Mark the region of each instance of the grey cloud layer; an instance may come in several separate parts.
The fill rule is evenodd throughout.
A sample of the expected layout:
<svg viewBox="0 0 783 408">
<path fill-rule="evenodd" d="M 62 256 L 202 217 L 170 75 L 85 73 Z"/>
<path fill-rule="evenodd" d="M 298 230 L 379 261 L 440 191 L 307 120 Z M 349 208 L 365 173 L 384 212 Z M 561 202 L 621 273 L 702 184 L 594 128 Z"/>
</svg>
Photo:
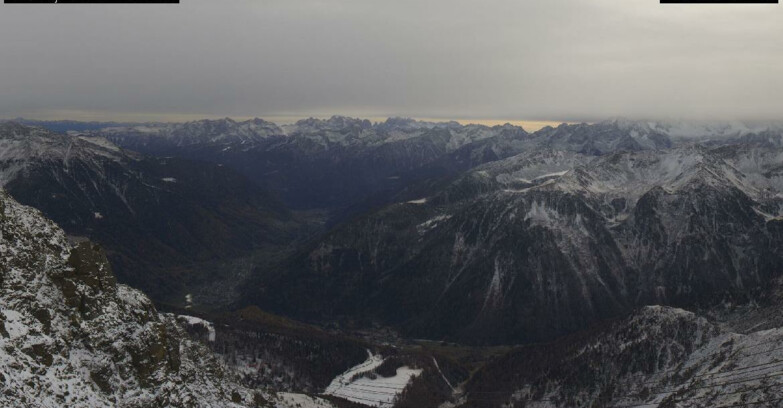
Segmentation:
<svg viewBox="0 0 783 408">
<path fill-rule="evenodd" d="M 181 5 L 4 5 L 0 9 L 0 117 L 23 112 L 64 109 L 115 112 L 212 113 L 238 115 L 308 114 L 401 115 L 432 117 L 508 118 L 583 120 L 617 115 L 632 116 L 722 117 L 778 119 L 783 106 L 783 6 L 679 6 L 658 4 L 656 0 L 383 0 L 182 0 Z"/>
</svg>

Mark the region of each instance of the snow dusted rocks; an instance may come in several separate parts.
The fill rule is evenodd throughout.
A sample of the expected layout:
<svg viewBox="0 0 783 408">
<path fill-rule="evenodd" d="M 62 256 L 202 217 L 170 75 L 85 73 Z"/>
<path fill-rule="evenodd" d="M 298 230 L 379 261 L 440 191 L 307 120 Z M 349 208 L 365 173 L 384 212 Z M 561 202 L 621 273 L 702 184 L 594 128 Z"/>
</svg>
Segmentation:
<svg viewBox="0 0 783 408">
<path fill-rule="evenodd" d="M 740 334 L 690 312 L 675 308 L 653 306 L 640 309 L 628 317 L 594 329 L 588 333 L 566 337 L 551 344 L 518 349 L 482 368 L 466 386 L 467 406 L 532 406 L 544 408 L 621 407 L 631 408 L 780 406 L 783 379 L 780 375 L 783 344 L 783 329 L 778 328 L 746 334 Z"/>
<path fill-rule="evenodd" d="M 177 320 L 186 324 L 187 326 L 199 331 L 206 331 L 206 340 L 210 342 L 214 342 L 216 338 L 216 332 L 213 323 L 200 318 L 186 315 L 180 315 L 176 316 Z"/>
<path fill-rule="evenodd" d="M 86 241 L 72 248 L 62 231 L 37 211 L 17 203 L 4 192 L 0 192 L 0 332 L 0 382 L 3 386 L 0 406 L 73 407 L 160 407 L 239 406 L 253 403 L 255 394 L 232 384 L 231 378 L 203 346 L 189 340 L 175 318 L 158 314 L 149 299 L 140 292 L 123 285 L 117 285 L 105 256 L 99 248 Z"/>
</svg>

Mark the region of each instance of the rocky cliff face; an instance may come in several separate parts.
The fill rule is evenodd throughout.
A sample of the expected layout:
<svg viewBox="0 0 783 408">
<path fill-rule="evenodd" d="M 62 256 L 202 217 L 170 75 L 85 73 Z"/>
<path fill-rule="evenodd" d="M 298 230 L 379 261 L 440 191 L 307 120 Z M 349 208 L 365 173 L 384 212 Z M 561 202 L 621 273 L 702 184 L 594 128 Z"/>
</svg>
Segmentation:
<svg viewBox="0 0 783 408">
<path fill-rule="evenodd" d="M 100 248 L 88 241 L 71 247 L 62 230 L 35 210 L 19 204 L 2 191 L 0 197 L 0 317 L 0 380 L 3 384 L 0 405 L 53 407 L 60 406 L 108 407 L 115 406 L 140 407 L 169 406 L 181 407 L 253 405 L 254 393 L 239 387 L 202 345 L 189 340 L 175 318 L 158 314 L 150 300 L 140 292 L 123 285 L 117 285 L 106 257 Z"/>
</svg>

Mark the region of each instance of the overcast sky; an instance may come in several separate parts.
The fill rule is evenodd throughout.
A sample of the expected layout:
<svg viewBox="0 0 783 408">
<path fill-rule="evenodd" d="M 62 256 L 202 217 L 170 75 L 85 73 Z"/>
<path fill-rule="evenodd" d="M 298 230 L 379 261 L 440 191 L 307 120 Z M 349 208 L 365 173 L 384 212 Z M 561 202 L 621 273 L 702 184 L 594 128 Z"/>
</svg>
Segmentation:
<svg viewBox="0 0 783 408">
<path fill-rule="evenodd" d="M 140 119 L 177 119 L 202 116 L 275 117 L 324 116 L 334 114 L 368 117 L 398 115 L 429 118 L 558 120 L 594 120 L 611 116 L 755 119 L 783 119 L 783 5 L 660 5 L 657 0 L 182 0 L 180 5 L 0 5 L 0 117 Z"/>
</svg>

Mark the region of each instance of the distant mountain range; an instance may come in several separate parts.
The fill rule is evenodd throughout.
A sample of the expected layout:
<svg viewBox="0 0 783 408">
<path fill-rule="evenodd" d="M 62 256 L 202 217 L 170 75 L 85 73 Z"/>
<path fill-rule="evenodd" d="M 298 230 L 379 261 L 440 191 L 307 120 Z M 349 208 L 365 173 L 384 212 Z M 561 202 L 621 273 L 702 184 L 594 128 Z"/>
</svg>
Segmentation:
<svg viewBox="0 0 783 408">
<path fill-rule="evenodd" d="M 483 146 L 488 139 L 512 136 L 522 139 L 527 133 L 519 127 L 490 127 L 476 125 L 462 126 L 455 123 L 436 124 L 402 119 L 391 119 L 383 123 L 373 125 L 369 121 L 342 117 L 333 117 L 327 120 L 307 119 L 282 128 L 260 119 L 238 122 L 228 119 L 153 126 L 114 127 L 98 131 L 101 135 L 121 147 L 155 156 L 174 156 L 213 162 L 230 166 L 258 184 L 276 193 L 290 208 L 308 210 L 316 209 L 339 210 L 355 205 L 370 195 L 397 191 L 414 179 L 426 178 L 429 173 L 415 174 L 428 166 L 439 164 L 449 155 L 472 145 Z M 475 156 L 477 164 L 514 152 L 505 150 Z"/>
</svg>

